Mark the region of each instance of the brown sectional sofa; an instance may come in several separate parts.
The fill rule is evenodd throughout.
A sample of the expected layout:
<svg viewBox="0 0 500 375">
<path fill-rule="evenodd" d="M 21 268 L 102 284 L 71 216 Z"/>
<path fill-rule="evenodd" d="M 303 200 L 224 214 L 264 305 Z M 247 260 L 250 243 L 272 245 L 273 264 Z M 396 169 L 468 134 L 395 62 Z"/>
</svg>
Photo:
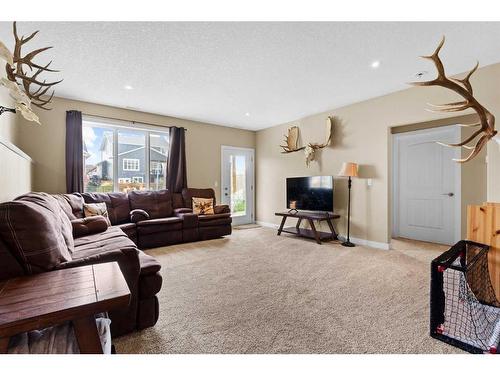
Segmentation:
<svg viewBox="0 0 500 375">
<path fill-rule="evenodd" d="M 127 309 L 109 312 L 112 322 L 112 334 L 115 336 L 154 325 L 158 319 L 159 311 L 157 295 L 161 288 L 160 263 L 140 250 L 165 245 L 220 237 L 231 233 L 231 219 L 228 206 L 215 206 L 216 215 L 194 215 L 191 208 L 191 197 L 207 197 L 216 199 L 213 189 L 185 189 L 181 194 L 172 194 L 166 190 L 123 193 L 83 193 L 51 195 L 43 193 L 29 193 L 19 197 L 13 201 L 0 204 L 0 280 L 23 275 L 110 261 L 117 261 L 131 290 L 131 302 Z M 102 217 L 83 218 L 83 202 L 92 203 L 105 202 L 111 225 Z"/>
</svg>

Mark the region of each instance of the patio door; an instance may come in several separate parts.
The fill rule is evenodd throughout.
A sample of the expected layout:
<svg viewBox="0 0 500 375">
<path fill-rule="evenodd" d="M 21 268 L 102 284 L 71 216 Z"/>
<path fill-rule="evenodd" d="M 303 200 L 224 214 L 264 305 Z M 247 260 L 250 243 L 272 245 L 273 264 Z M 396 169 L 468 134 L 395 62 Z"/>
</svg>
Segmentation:
<svg viewBox="0 0 500 375">
<path fill-rule="evenodd" d="M 249 224 L 254 222 L 254 149 L 242 148 L 227 146 L 221 146 L 221 199 L 223 204 L 229 205 L 233 221 L 233 225 Z"/>
</svg>

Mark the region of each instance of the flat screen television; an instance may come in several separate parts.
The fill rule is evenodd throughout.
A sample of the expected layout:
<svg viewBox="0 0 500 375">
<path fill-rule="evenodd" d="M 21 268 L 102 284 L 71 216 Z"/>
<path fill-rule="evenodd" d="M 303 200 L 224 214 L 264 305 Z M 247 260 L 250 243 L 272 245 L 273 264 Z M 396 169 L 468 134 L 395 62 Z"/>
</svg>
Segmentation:
<svg viewBox="0 0 500 375">
<path fill-rule="evenodd" d="M 311 176 L 309 177 L 292 177 L 286 179 L 287 202 L 287 208 L 291 209 L 313 211 L 333 212 L 333 176 Z"/>
</svg>

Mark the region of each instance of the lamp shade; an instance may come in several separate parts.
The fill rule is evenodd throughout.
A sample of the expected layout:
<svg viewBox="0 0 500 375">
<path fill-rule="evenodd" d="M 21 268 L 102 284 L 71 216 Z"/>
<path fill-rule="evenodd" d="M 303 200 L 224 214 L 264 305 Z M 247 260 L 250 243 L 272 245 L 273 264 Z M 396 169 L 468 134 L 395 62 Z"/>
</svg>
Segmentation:
<svg viewBox="0 0 500 375">
<path fill-rule="evenodd" d="M 356 163 L 350 162 L 344 162 L 340 171 L 338 175 L 342 177 L 358 177 L 358 166 Z"/>
</svg>

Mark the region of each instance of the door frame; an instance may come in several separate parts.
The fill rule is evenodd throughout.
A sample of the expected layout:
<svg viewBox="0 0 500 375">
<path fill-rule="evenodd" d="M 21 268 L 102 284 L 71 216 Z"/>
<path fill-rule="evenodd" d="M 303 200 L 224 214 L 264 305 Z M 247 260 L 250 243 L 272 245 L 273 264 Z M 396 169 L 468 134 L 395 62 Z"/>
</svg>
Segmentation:
<svg viewBox="0 0 500 375">
<path fill-rule="evenodd" d="M 391 238 L 398 237 L 399 235 L 399 176 L 399 159 L 398 157 L 400 149 L 399 141 L 403 138 L 413 135 L 425 134 L 450 129 L 455 131 L 455 136 L 454 141 L 458 143 L 461 141 L 461 126 L 454 124 L 453 125 L 441 126 L 432 128 L 392 134 L 392 201 L 392 231 Z M 461 182 L 461 164 L 454 161 L 455 165 L 455 172 L 454 193 L 456 198 L 455 203 L 455 211 L 458 216 L 458 220 L 455 220 L 454 237 L 456 243 L 461 239 L 462 205 Z M 461 148 L 457 147 L 454 150 L 454 158 L 461 159 Z"/>
<path fill-rule="evenodd" d="M 255 223 L 255 148 L 238 147 L 234 146 L 225 145 L 221 145 L 221 151 L 220 158 L 221 162 L 220 185 L 220 197 L 222 203 L 223 197 L 224 173 L 224 151 L 227 150 L 243 151 L 251 153 L 251 165 L 252 167 L 250 173 L 251 177 L 250 198 L 249 206 L 251 210 L 250 216 L 251 220 L 251 223 Z"/>
</svg>

